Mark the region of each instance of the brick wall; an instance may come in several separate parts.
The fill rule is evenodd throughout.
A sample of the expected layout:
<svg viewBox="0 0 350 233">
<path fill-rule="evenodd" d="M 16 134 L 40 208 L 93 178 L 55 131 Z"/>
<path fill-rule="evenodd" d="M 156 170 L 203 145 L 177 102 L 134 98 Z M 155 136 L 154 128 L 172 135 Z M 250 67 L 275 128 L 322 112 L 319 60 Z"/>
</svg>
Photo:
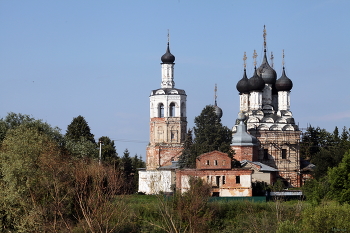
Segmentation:
<svg viewBox="0 0 350 233">
<path fill-rule="evenodd" d="M 234 151 L 235 152 L 234 157 L 237 161 L 247 160 L 252 161 L 257 161 L 258 157 L 258 147 L 256 146 L 231 146 L 231 147 Z"/>
<path fill-rule="evenodd" d="M 252 170 L 244 169 L 238 169 L 226 170 L 206 170 L 192 169 L 176 170 L 176 188 L 184 192 L 188 190 L 189 188 L 188 180 L 192 177 L 198 177 L 211 184 L 213 193 L 219 193 L 219 196 L 252 196 L 251 178 Z M 239 178 L 237 181 L 237 176 Z M 236 182 L 239 181 L 239 183 Z"/>
<path fill-rule="evenodd" d="M 165 145 L 149 146 L 147 148 L 146 153 L 146 169 L 149 170 L 154 170 L 160 167 L 164 166 L 168 166 L 172 164 L 171 162 L 173 161 L 177 161 L 179 156 L 181 155 L 183 149 L 183 145 L 181 144 L 173 144 L 169 145 L 167 144 L 163 144 Z"/>
<path fill-rule="evenodd" d="M 259 148 L 258 158 L 257 160 L 267 165 L 279 169 L 278 176 L 279 176 L 289 183 L 289 186 L 296 187 L 300 187 L 301 185 L 300 176 L 298 175 L 300 171 L 300 157 L 299 153 L 300 131 L 278 131 L 256 130 L 250 130 L 249 132 L 258 139 L 260 145 Z M 285 158 L 283 158 L 283 150 L 285 150 Z"/>
<path fill-rule="evenodd" d="M 232 159 L 225 153 L 217 151 L 211 151 L 213 152 L 206 153 L 201 155 L 197 157 L 196 162 L 196 168 L 199 169 L 231 169 L 231 163 Z"/>
</svg>

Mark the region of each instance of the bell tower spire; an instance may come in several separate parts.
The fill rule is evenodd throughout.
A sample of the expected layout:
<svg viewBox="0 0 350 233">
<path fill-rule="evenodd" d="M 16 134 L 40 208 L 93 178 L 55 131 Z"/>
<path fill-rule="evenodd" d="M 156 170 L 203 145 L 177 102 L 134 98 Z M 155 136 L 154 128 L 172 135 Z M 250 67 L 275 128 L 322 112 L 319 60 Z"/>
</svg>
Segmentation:
<svg viewBox="0 0 350 233">
<path fill-rule="evenodd" d="M 172 161 L 177 161 L 182 151 L 187 128 L 186 107 L 186 100 L 187 96 L 184 90 L 175 88 L 174 75 L 175 56 L 171 54 L 169 45 L 170 36 L 168 31 L 167 40 L 168 40 L 166 52 L 161 58 L 162 63 L 161 64 L 162 77 L 161 88 L 152 91 L 150 97 L 150 141 L 147 147 L 147 151 L 146 166 L 147 170 L 154 170 L 159 168 L 159 167 L 171 165 Z"/>
<path fill-rule="evenodd" d="M 175 58 L 175 57 L 170 51 L 170 38 L 169 29 L 168 32 L 167 38 L 168 38 L 166 53 L 161 57 L 162 64 L 161 62 L 162 70 L 162 77 L 161 88 L 173 88 L 175 87 L 174 76 L 174 68 L 175 62 L 174 64 Z"/>
</svg>

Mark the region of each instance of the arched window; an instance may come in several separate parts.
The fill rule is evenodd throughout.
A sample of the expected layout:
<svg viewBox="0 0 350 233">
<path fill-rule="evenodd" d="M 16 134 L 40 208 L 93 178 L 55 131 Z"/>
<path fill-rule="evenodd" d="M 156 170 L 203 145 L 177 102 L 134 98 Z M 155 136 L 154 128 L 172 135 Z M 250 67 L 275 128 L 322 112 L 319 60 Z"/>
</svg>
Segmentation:
<svg viewBox="0 0 350 233">
<path fill-rule="evenodd" d="M 170 106 L 169 111 L 169 115 L 170 117 L 174 117 L 175 115 L 175 103 L 171 103 Z"/>
<path fill-rule="evenodd" d="M 164 116 L 164 105 L 161 103 L 160 102 L 158 109 L 158 117 L 163 118 Z"/>
</svg>

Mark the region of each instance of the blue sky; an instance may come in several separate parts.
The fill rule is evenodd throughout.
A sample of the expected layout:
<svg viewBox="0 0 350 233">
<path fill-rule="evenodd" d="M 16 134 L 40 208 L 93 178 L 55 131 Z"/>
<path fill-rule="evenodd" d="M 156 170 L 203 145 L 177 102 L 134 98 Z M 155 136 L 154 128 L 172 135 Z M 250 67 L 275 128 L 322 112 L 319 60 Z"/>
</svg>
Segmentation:
<svg viewBox="0 0 350 233">
<path fill-rule="evenodd" d="M 252 56 L 255 48 L 258 54 L 257 60 L 260 65 L 263 54 L 263 25 L 267 25 L 267 50 L 274 53 L 274 66 L 279 78 L 282 70 L 282 52 L 284 48 L 286 73 L 294 84 L 291 95 L 291 110 L 301 129 L 309 124 L 333 131 L 334 127 L 350 127 L 350 77 L 350 0 L 272 1 L 226 1 L 180 0 L 70 1 L 66 0 L 54 1 L 19 1 L 1 0 L 0 5 L 0 117 L 5 117 L 8 112 L 27 114 L 61 128 L 63 134 L 74 117 L 81 115 L 85 117 L 95 137 L 108 136 L 115 141 L 119 155 L 128 147 L 130 153 L 145 156 L 145 148 L 149 139 L 149 95 L 151 90 L 159 88 L 161 80 L 160 58 L 165 52 L 169 28 L 171 52 L 176 56 L 175 75 L 176 88 L 184 89 L 188 96 L 188 126 L 192 128 L 194 119 L 206 105 L 214 103 L 214 85 L 218 85 L 218 104 L 224 111 L 222 123 L 230 128 L 234 125 L 239 108 L 239 98 L 236 85 L 243 73 L 243 53 L 247 53 L 247 76 L 252 77 L 254 68 Z"/>
</svg>

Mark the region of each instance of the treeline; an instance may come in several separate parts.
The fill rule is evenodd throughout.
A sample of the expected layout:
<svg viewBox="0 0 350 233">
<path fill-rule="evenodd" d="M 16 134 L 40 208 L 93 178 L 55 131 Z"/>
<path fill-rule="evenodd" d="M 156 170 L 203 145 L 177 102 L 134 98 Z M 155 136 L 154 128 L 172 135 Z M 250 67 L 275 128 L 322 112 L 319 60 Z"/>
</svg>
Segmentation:
<svg viewBox="0 0 350 233">
<path fill-rule="evenodd" d="M 319 128 L 309 127 L 301 145 L 302 156 L 316 165 L 313 179 L 307 182 L 304 189 L 308 202 L 298 202 L 290 203 L 279 200 L 267 203 L 233 202 L 209 202 L 210 187 L 201 180 L 192 178 L 189 192 L 183 193 L 176 192 L 173 197 L 137 195 L 125 195 L 137 191 L 137 168 L 145 165 L 138 156 L 130 157 L 127 149 L 120 158 L 117 153 L 113 141 L 107 137 L 102 137 L 98 140 L 103 143 L 101 164 L 98 157 L 98 146 L 85 119 L 81 116 L 74 118 L 64 135 L 57 129 L 44 122 L 25 115 L 11 113 L 0 121 L 0 232 L 180 232 L 315 232 L 348 231 L 350 227 L 350 161 L 349 132 L 345 127 L 340 135 L 336 129 L 332 134 Z M 217 137 L 216 141 L 223 142 L 227 141 Z M 192 144 L 203 143 L 198 140 Z"/>
<path fill-rule="evenodd" d="M 315 203 L 319 203 L 323 200 L 335 200 L 341 203 L 346 203 L 350 204 L 350 143 L 349 130 L 345 126 L 340 134 L 337 126 L 332 133 L 318 127 L 313 127 L 309 126 L 303 136 L 300 150 L 302 157 L 315 165 L 314 170 L 312 174 L 314 179 L 311 179 L 306 182 L 304 188 L 304 192 L 307 198 Z"/>
<path fill-rule="evenodd" d="M 62 135 L 59 129 L 51 126 L 47 123 L 22 114 L 9 113 L 6 117 L 0 120 L 0 228 L 2 232 L 72 232 L 75 228 L 84 230 L 101 227 L 102 223 L 110 221 L 116 214 L 115 208 L 119 205 L 118 201 L 113 201 L 116 195 L 136 193 L 138 183 L 137 168 L 146 166 L 139 156 L 130 157 L 127 148 L 124 152 L 122 157 L 118 156 L 114 143 L 111 139 L 105 136 L 98 139 L 102 144 L 102 161 L 99 163 L 99 146 L 96 142 L 84 117 L 80 116 L 76 117 L 67 128 L 66 134 Z M 116 229 L 117 224 L 111 222 L 112 229 Z"/>
</svg>

